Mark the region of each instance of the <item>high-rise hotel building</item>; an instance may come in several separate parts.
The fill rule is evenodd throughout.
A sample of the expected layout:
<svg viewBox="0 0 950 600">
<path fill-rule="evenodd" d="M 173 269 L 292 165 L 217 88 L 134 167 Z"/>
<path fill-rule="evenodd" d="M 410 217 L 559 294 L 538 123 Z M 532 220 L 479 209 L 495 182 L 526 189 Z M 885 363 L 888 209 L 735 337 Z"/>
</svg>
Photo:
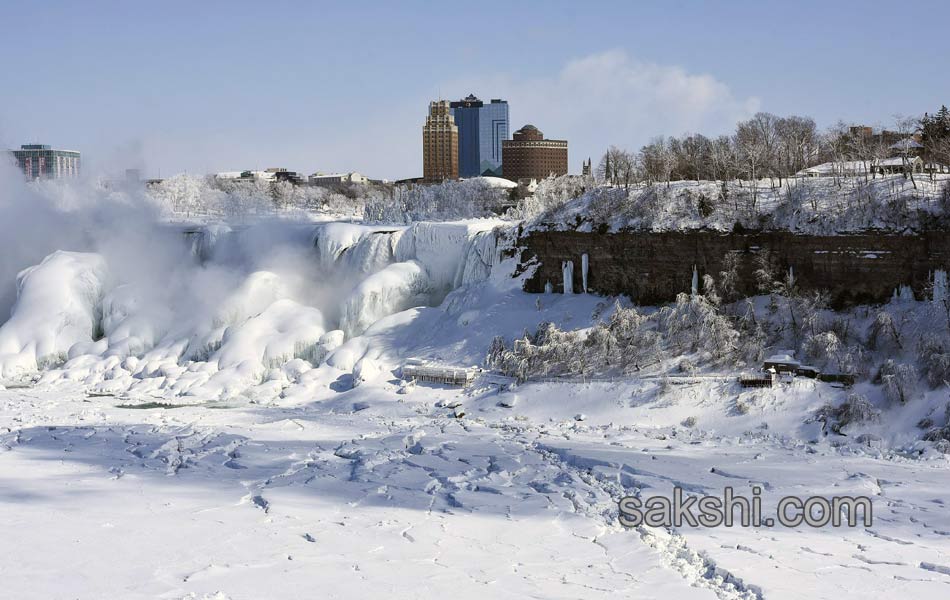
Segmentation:
<svg viewBox="0 0 950 600">
<path fill-rule="evenodd" d="M 509 137 L 509 116 L 508 103 L 501 99 L 493 99 L 487 104 L 471 94 L 464 99 L 450 103 L 455 121 L 459 131 L 459 177 L 501 176 L 502 156 L 502 142 Z"/>
<path fill-rule="evenodd" d="M 28 179 L 78 177 L 80 172 L 80 152 L 74 151 L 52 149 L 50 145 L 28 144 L 12 152 L 17 163 Z"/>
<path fill-rule="evenodd" d="M 439 101 L 430 102 L 428 115 L 423 130 L 423 179 L 427 182 L 439 182 L 459 178 L 459 131 L 454 119 L 449 101 Z"/>
</svg>

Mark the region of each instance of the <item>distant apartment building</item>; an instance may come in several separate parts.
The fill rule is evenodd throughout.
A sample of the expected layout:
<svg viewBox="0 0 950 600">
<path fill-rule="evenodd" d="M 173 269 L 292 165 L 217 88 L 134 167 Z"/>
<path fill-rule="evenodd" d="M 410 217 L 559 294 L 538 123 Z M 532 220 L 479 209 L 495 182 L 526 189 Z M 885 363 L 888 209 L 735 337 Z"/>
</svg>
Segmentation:
<svg viewBox="0 0 950 600">
<path fill-rule="evenodd" d="M 508 103 L 501 99 L 493 99 L 487 104 L 471 94 L 462 100 L 451 102 L 450 106 L 458 131 L 459 177 L 501 176 L 502 156 L 502 143 L 509 138 L 509 114 Z"/>
<path fill-rule="evenodd" d="M 568 174 L 568 142 L 564 140 L 556 140 L 544 139 L 543 133 L 534 126 L 529 124 L 514 132 L 511 140 L 504 140 L 502 154 L 503 159 L 502 176 L 513 181 L 536 179 L 542 179 L 552 175 L 556 176 Z"/>
<path fill-rule="evenodd" d="M 72 177 L 78 177 L 80 173 L 80 152 L 74 151 L 52 149 L 50 145 L 34 144 L 21 145 L 21 149 L 11 151 L 19 167 L 29 180 L 41 179 L 52 179 Z"/>
<path fill-rule="evenodd" d="M 430 102 L 428 115 L 423 130 L 423 180 L 432 183 L 459 178 L 459 149 L 458 145 L 459 133 L 449 102 L 442 100 Z"/>
<path fill-rule="evenodd" d="M 326 174 L 318 172 L 309 176 L 309 182 L 311 185 L 324 186 L 330 186 L 346 184 L 367 184 L 371 182 L 369 178 L 356 172 Z"/>
</svg>

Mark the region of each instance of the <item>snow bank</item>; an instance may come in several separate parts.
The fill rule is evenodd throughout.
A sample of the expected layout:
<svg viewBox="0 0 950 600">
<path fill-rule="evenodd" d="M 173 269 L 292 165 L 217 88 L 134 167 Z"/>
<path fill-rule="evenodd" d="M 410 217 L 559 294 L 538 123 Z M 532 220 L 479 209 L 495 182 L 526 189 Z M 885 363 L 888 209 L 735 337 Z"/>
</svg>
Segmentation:
<svg viewBox="0 0 950 600">
<path fill-rule="evenodd" d="M 70 348 L 75 344 L 94 341 L 100 326 L 101 301 L 108 277 L 105 261 L 98 254 L 57 251 L 46 258 L 40 264 L 22 271 L 17 277 L 17 299 L 10 319 L 0 327 L 0 377 L 17 376 L 66 359 Z"/>
</svg>

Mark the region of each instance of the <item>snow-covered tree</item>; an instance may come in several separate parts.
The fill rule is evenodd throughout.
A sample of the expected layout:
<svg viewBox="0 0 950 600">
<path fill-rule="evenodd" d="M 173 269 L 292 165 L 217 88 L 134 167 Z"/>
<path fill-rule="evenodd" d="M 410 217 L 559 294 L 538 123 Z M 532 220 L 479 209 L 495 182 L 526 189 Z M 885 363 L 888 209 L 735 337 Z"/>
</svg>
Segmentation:
<svg viewBox="0 0 950 600">
<path fill-rule="evenodd" d="M 950 342 L 946 335 L 932 332 L 926 332 L 920 338 L 917 345 L 917 356 L 919 366 L 931 388 L 936 388 L 940 386 L 950 386 Z"/>
<path fill-rule="evenodd" d="M 879 376 L 885 395 L 891 402 L 903 404 L 915 398 L 917 394 L 919 377 L 917 370 L 913 365 L 905 363 L 898 363 L 891 359 L 887 359 L 881 367 Z"/>
</svg>

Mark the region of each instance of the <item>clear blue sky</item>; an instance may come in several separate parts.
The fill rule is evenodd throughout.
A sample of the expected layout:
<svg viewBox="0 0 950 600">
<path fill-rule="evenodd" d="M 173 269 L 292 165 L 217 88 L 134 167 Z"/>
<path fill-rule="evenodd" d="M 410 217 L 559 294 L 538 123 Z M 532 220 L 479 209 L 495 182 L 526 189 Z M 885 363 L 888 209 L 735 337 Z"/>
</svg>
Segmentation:
<svg viewBox="0 0 950 600">
<path fill-rule="evenodd" d="M 530 121 L 551 137 L 569 139 L 572 170 L 579 171 L 581 160 L 614 144 L 634 149 L 658 134 L 722 133 L 753 110 L 813 116 L 822 127 L 839 120 L 887 126 L 895 114 L 915 115 L 950 102 L 948 26 L 950 1 L 825 1 L 503 2 L 116 2 L 4 2 L 0 7 L 0 91 L 0 144 L 10 147 L 33 141 L 82 151 L 88 169 L 143 168 L 148 176 L 283 166 L 302 171 L 358 170 L 372 176 L 392 178 L 421 175 L 421 130 L 428 100 L 436 97 L 459 98 L 471 92 L 483 98 L 508 98 L 514 129 Z"/>
</svg>

